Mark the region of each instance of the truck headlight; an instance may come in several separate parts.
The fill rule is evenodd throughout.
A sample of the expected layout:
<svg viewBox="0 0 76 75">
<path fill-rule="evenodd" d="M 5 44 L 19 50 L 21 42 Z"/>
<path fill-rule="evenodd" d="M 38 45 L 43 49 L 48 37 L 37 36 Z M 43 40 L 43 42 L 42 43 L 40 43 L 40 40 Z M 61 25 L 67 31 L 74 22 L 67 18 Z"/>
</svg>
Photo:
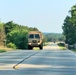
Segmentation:
<svg viewBox="0 0 76 75">
<path fill-rule="evenodd" d="M 38 45 L 40 44 L 39 42 Z"/>
<path fill-rule="evenodd" d="M 31 45 L 31 43 L 28 44 Z"/>
</svg>

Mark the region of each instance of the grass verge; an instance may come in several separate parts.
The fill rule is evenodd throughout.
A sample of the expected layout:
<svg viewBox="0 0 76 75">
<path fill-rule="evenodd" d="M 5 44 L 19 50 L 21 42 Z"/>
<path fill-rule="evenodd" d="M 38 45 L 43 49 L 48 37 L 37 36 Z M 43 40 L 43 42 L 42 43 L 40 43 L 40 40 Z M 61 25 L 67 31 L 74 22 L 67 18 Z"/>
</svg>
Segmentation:
<svg viewBox="0 0 76 75">
<path fill-rule="evenodd" d="M 0 50 L 0 53 L 5 52 L 7 51 L 5 50 Z"/>
<path fill-rule="evenodd" d="M 76 49 L 73 49 L 75 50 L 71 50 L 74 52 L 76 52 Z"/>
<path fill-rule="evenodd" d="M 5 47 L 6 46 L 1 45 L 0 48 L 0 53 L 9 51 L 13 50 L 13 49 Z"/>
<path fill-rule="evenodd" d="M 60 46 L 59 46 L 61 50 L 66 50 L 66 47 Z"/>
</svg>

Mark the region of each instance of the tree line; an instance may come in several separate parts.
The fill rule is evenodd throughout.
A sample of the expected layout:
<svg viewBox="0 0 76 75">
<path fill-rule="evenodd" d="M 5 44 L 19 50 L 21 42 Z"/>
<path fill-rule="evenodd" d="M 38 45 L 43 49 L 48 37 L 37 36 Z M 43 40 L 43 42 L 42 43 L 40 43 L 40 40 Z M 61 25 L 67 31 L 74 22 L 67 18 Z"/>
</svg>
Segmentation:
<svg viewBox="0 0 76 75">
<path fill-rule="evenodd" d="M 53 42 L 64 41 L 65 39 L 64 35 L 59 33 L 44 33 L 44 35 L 46 38 L 45 39 L 49 42 Z"/>
<path fill-rule="evenodd" d="M 69 10 L 69 15 L 67 16 L 66 17 L 63 24 L 62 28 L 63 30 L 63 35 L 64 33 L 66 40 L 65 38 L 65 42 L 69 45 L 74 45 L 76 42 L 76 5 L 73 5 L 71 8 L 71 10 Z"/>
<path fill-rule="evenodd" d="M 8 47 L 10 47 L 16 49 L 16 48 L 19 49 L 27 49 L 28 36 L 27 38 L 27 36 L 29 31 L 40 31 L 38 29 L 34 27 L 35 28 L 31 27 L 25 26 L 17 24 L 12 21 L 10 21 L 6 23 L 1 23 L 0 21 L 0 44 L 3 44 L 7 46 Z"/>
</svg>

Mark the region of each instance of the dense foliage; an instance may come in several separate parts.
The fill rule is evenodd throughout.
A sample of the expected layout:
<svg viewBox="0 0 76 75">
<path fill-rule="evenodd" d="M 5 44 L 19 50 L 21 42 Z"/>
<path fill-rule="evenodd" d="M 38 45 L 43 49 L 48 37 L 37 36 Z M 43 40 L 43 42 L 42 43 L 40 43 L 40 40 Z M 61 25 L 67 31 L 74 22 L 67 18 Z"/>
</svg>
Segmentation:
<svg viewBox="0 0 76 75">
<path fill-rule="evenodd" d="M 0 23 L 0 44 L 4 44 L 3 43 L 5 39 L 5 36 L 4 25 L 3 23 Z"/>
<path fill-rule="evenodd" d="M 70 16 L 67 16 L 64 21 L 63 27 L 61 28 L 63 28 L 63 32 L 65 36 L 66 40 L 65 41 L 67 44 L 72 45 L 76 43 L 76 5 L 75 5 L 73 6 L 72 6 L 70 11 L 68 12 L 70 12 Z"/>
<path fill-rule="evenodd" d="M 19 25 L 15 23 L 13 21 L 9 21 L 11 22 L 8 22 L 4 24 L 1 23 L 0 26 L 0 41 L 4 42 L 2 41 L 7 40 L 5 41 L 8 48 L 9 47 L 16 49 L 16 48 L 19 49 L 27 49 L 27 45 L 28 41 L 27 36 L 29 31 L 38 31 L 38 29 L 34 27 L 34 28 L 21 25 Z M 6 37 L 5 38 L 5 36 L 6 36 Z"/>
</svg>

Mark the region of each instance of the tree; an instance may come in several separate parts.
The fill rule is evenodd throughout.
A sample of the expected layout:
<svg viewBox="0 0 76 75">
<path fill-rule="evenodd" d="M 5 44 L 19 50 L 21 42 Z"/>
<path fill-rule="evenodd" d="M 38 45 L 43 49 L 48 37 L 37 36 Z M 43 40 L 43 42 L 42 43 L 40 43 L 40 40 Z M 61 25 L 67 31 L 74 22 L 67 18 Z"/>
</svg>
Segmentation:
<svg viewBox="0 0 76 75">
<path fill-rule="evenodd" d="M 28 40 L 27 36 L 29 31 L 38 31 L 38 29 L 34 27 L 35 28 L 30 27 L 29 29 L 29 27 L 17 24 L 12 21 L 5 23 L 4 26 L 7 40 L 7 44 L 10 45 L 11 43 L 17 46 L 16 47 L 16 48 L 21 49 L 26 49 L 27 47 Z"/>
<path fill-rule="evenodd" d="M 64 41 L 64 37 L 63 34 L 53 33 L 44 33 L 44 35 L 47 39 L 48 43 L 50 40 L 50 42 L 59 41 Z"/>
<path fill-rule="evenodd" d="M 63 27 L 61 28 L 63 28 L 63 32 L 65 36 L 66 40 L 65 41 L 66 43 L 71 45 L 75 43 L 76 43 L 76 5 L 72 6 L 72 7 L 70 11 L 69 11 L 71 14 L 71 16 L 67 16 L 64 21 Z"/>
<path fill-rule="evenodd" d="M 2 44 L 5 39 L 5 35 L 4 28 L 4 24 L 2 23 L 0 23 L 0 41 Z"/>
<path fill-rule="evenodd" d="M 5 23 L 4 28 L 5 28 L 5 32 L 6 34 L 12 31 L 15 27 L 16 26 L 14 22 L 12 21 Z"/>
<path fill-rule="evenodd" d="M 30 27 L 29 30 L 30 31 L 39 31 L 36 27 L 32 28 L 34 27 Z"/>
</svg>

